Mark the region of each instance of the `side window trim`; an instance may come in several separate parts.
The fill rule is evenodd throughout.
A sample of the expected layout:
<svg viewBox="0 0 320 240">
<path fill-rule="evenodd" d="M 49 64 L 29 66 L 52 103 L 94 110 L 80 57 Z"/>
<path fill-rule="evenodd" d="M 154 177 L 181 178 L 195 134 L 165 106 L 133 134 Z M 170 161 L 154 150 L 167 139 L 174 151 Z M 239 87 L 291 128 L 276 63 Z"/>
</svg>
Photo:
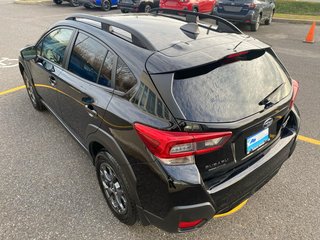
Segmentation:
<svg viewBox="0 0 320 240">
<path fill-rule="evenodd" d="M 118 90 L 115 90 L 116 74 L 117 66 L 119 57 L 115 54 L 114 55 L 114 60 L 112 70 L 112 80 L 111 85 L 114 90 L 115 93 Z"/>
<path fill-rule="evenodd" d="M 63 65 L 64 70 L 67 70 L 68 68 L 69 62 L 71 55 L 72 50 L 76 40 L 79 33 L 79 30 L 77 29 L 75 29 L 73 34 L 70 40 L 69 45 L 66 50 L 66 56 L 65 58 L 62 67 Z"/>
<path fill-rule="evenodd" d="M 42 36 L 35 45 L 37 49 L 40 44 L 42 45 L 41 47 L 40 56 L 37 55 L 37 59 L 45 60 L 51 64 L 56 67 L 65 68 L 66 59 L 69 58 L 69 50 L 73 45 L 73 41 L 75 37 L 75 32 L 76 32 L 74 28 L 67 26 L 57 26 L 59 27 L 54 27 L 44 34 Z M 73 31 L 69 42 L 66 48 L 65 52 L 65 56 L 62 62 L 61 66 L 54 62 L 46 58 L 42 57 L 43 44 L 43 40 L 50 34 L 54 31 L 58 30 L 59 29 L 69 29 Z"/>
<path fill-rule="evenodd" d="M 105 89 L 109 92 L 114 92 L 115 84 L 115 78 L 116 72 L 117 60 L 118 56 L 103 42 L 97 38 L 84 31 L 76 29 L 70 41 L 70 44 L 72 40 L 72 44 L 69 45 L 68 53 L 64 66 L 64 70 L 73 75 L 77 77 L 82 81 L 85 81 L 86 83 L 101 87 Z M 83 78 L 75 74 L 68 70 L 70 59 L 73 48 L 78 36 L 80 33 L 85 35 L 96 41 L 106 48 L 107 52 L 105 56 L 104 57 L 104 62 L 107 57 L 107 55 L 110 51 L 113 54 L 115 59 L 112 66 L 111 87 L 104 86 L 98 83 L 103 65 L 103 63 L 100 67 L 97 77 L 96 82 L 93 82 Z"/>
<path fill-rule="evenodd" d="M 131 70 L 129 67 L 130 66 L 127 66 L 131 73 L 134 77 L 136 80 L 136 84 L 130 89 L 126 92 L 125 92 L 118 90 L 115 89 L 116 79 L 116 74 L 117 70 L 118 62 L 120 58 L 120 57 L 116 55 L 117 57 L 116 62 L 115 60 L 114 68 L 115 68 L 113 72 L 114 74 L 114 94 L 115 94 L 122 97 L 123 96 L 127 95 L 133 92 L 135 88 L 136 89 L 139 85 L 140 87 L 140 82 L 133 72 Z M 127 65 L 123 60 L 122 61 Z"/>
</svg>

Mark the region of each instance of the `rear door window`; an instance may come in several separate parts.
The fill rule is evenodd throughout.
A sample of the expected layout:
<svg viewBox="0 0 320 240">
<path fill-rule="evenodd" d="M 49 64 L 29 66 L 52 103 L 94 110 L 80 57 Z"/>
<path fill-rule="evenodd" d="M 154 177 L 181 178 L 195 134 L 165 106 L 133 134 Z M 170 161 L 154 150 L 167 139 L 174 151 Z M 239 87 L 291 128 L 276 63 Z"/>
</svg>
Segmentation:
<svg viewBox="0 0 320 240">
<path fill-rule="evenodd" d="M 180 108 L 187 119 L 192 121 L 211 122 L 230 122 L 239 120 L 254 114 L 264 109 L 263 105 L 259 104 L 265 97 L 278 87 L 280 88 L 268 99 L 273 103 L 277 103 L 290 93 L 291 86 L 287 76 L 283 69 L 271 54 L 266 52 L 248 60 L 245 55 L 240 60 L 234 61 L 231 59 L 225 59 L 212 64 L 188 71 L 176 72 L 173 84 L 173 94 Z"/>
</svg>

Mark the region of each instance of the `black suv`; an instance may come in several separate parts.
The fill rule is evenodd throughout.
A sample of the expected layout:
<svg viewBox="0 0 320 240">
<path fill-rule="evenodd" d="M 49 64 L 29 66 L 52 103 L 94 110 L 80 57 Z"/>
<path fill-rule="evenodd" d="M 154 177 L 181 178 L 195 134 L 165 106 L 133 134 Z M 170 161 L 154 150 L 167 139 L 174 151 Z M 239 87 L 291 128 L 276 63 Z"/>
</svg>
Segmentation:
<svg viewBox="0 0 320 240">
<path fill-rule="evenodd" d="M 265 23 L 267 25 L 271 24 L 273 16 L 275 12 L 275 0 L 217 0 L 217 3 L 212 13 L 217 16 L 222 17 L 230 21 L 238 23 L 245 23 L 250 25 L 252 31 L 257 31 L 261 23 Z"/>
<path fill-rule="evenodd" d="M 63 125 L 89 154 L 94 164 L 101 189 L 113 214 L 122 222 L 132 226 L 138 218 L 144 224 L 152 224 L 169 232 L 181 232 L 196 229 L 211 220 L 213 216 L 227 212 L 241 204 L 275 175 L 294 150 L 300 123 L 300 118 L 294 102 L 298 89 L 298 83 L 290 78 L 289 74 L 269 46 L 244 34 L 232 24 L 218 17 L 188 12 L 163 9 L 149 14 L 110 15 L 105 17 L 96 17 L 88 15 L 74 15 L 57 23 L 34 45 L 21 50 L 19 67 L 33 106 L 38 110 L 49 109 Z"/>
</svg>

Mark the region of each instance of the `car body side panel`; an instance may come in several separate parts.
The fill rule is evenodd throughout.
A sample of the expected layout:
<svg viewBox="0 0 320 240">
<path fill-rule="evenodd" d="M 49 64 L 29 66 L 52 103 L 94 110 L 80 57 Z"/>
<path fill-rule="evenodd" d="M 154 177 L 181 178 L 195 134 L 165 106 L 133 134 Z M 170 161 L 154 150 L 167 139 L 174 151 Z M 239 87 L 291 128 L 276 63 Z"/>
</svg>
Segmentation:
<svg viewBox="0 0 320 240">
<path fill-rule="evenodd" d="M 99 127 L 103 118 L 104 112 L 112 96 L 112 91 L 108 91 L 97 85 L 89 83 L 85 80 L 82 80 L 77 76 L 65 70 L 61 75 L 61 80 L 57 83 L 57 87 L 60 93 L 58 98 L 60 106 L 61 111 L 61 115 L 63 119 L 79 136 L 83 142 L 86 138 L 88 133 L 88 125 L 94 125 Z M 91 110 L 96 111 L 97 115 L 91 114 L 88 108 L 92 108 Z"/>
<path fill-rule="evenodd" d="M 60 112 L 59 105 L 57 100 L 58 98 L 56 86 L 51 85 L 50 81 L 54 80 L 55 81 L 59 81 L 61 73 L 63 70 L 63 68 L 52 63 L 47 60 L 43 59 L 39 60 L 40 59 L 30 60 L 30 70 L 33 81 L 35 85 L 36 90 L 40 97 L 50 106 L 52 110 L 58 113 Z M 45 65 L 46 67 L 50 66 L 50 70 L 46 69 Z"/>
</svg>

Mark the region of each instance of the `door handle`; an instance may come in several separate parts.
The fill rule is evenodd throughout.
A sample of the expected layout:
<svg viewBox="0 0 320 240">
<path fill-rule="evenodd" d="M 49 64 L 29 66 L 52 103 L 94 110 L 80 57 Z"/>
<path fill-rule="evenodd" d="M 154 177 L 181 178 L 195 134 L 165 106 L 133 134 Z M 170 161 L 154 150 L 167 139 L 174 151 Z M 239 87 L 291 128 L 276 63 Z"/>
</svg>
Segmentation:
<svg viewBox="0 0 320 240">
<path fill-rule="evenodd" d="M 85 105 L 86 110 L 88 113 L 90 117 L 97 117 L 98 115 L 98 113 L 97 112 L 91 104 L 86 104 L 88 105 Z"/>
<path fill-rule="evenodd" d="M 52 76 L 49 77 L 49 82 L 52 87 L 54 87 L 57 83 L 54 77 Z"/>
</svg>

